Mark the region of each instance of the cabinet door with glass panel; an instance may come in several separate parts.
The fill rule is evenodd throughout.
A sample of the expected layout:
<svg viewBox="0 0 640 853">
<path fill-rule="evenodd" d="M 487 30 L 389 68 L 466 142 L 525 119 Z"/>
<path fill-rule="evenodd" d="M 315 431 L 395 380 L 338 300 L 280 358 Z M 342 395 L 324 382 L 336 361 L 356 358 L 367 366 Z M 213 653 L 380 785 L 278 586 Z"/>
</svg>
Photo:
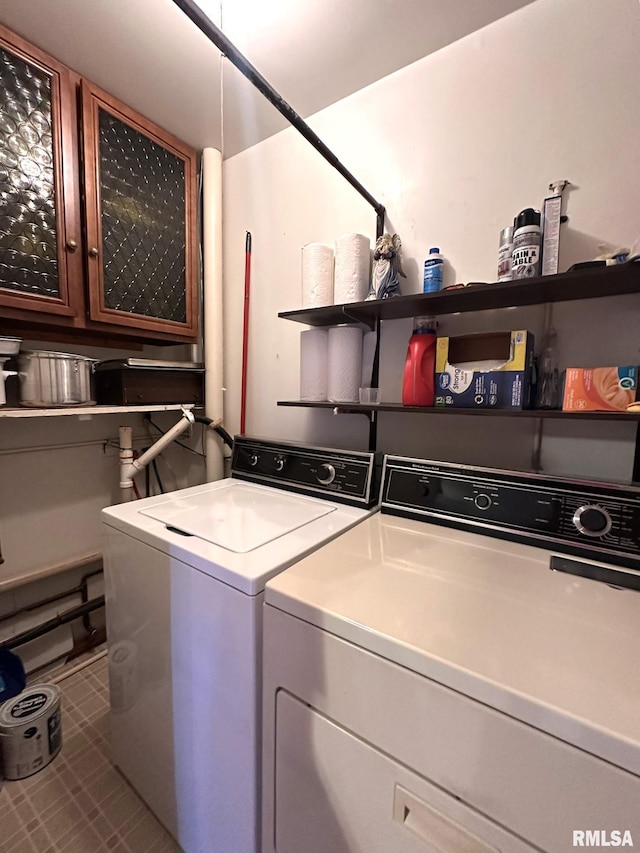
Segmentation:
<svg viewBox="0 0 640 853">
<path fill-rule="evenodd" d="M 0 26 L 0 315 L 33 317 L 55 315 L 71 324 L 83 314 L 83 291 L 78 177 L 77 170 L 77 116 L 74 80 L 69 70 L 52 58 Z"/>
<path fill-rule="evenodd" d="M 88 299 L 89 319 L 96 322 L 191 337 L 196 331 L 196 152 L 92 84 L 82 80 L 82 126 L 86 216 Z"/>
</svg>

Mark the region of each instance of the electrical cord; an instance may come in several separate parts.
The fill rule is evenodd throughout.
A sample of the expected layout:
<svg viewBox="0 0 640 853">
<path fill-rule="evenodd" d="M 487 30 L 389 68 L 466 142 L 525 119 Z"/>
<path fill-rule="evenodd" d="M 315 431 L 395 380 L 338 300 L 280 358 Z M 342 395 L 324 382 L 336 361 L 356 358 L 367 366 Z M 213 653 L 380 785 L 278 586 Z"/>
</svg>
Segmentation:
<svg viewBox="0 0 640 853">
<path fill-rule="evenodd" d="M 223 442 L 233 449 L 233 439 L 226 430 L 222 427 L 221 423 L 212 421 L 210 418 L 196 415 L 194 417 L 195 421 L 211 427 L 223 440 Z"/>
<path fill-rule="evenodd" d="M 173 444 L 175 444 L 192 453 L 196 455 L 200 456 L 204 458 L 205 454 L 198 451 L 179 441 L 174 440 Z M 160 428 L 157 424 L 155 424 L 150 416 L 146 416 L 146 418 L 151 425 L 161 434 L 164 435 L 165 431 Z"/>
<path fill-rule="evenodd" d="M 222 439 L 229 448 L 233 449 L 233 439 L 220 423 L 214 423 L 210 418 L 196 415 L 194 418 L 195 422 L 201 423 L 212 428 Z M 173 442 L 187 450 L 200 456 L 206 455 L 178 441 Z M 162 434 L 166 434 L 158 425 L 154 423 L 150 415 L 147 414 L 145 417 L 154 428 Z"/>
<path fill-rule="evenodd" d="M 153 459 L 151 463 L 153 468 L 159 489 L 161 494 L 165 494 L 165 489 L 161 480 L 157 464 L 156 459 Z"/>
</svg>

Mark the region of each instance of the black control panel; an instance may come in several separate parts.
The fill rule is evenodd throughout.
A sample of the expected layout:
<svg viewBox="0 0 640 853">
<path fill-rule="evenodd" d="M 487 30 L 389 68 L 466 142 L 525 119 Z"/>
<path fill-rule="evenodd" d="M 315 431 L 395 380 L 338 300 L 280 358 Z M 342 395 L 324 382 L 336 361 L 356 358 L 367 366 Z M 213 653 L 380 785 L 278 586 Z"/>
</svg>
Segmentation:
<svg viewBox="0 0 640 853">
<path fill-rule="evenodd" d="M 402 515 L 540 546 L 546 543 L 558 550 L 640 568 L 640 489 L 636 487 L 574 480 L 398 457 L 386 457 L 382 495 L 382 512 Z"/>
<path fill-rule="evenodd" d="M 378 503 L 378 479 L 375 453 L 335 450 L 239 436 L 234 439 L 231 476 L 299 493 L 312 495 L 355 506 L 370 507 Z"/>
</svg>

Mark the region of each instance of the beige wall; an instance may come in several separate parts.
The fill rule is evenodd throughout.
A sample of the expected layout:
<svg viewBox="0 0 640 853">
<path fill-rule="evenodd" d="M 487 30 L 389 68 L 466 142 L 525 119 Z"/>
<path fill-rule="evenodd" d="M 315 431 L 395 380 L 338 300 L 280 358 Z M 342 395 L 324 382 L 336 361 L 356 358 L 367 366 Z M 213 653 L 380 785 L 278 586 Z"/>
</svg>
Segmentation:
<svg viewBox="0 0 640 853">
<path fill-rule="evenodd" d="M 637 199 L 640 167 L 638 81 L 640 77 L 640 5 L 634 0 L 618 0 L 613 8 L 600 0 L 541 0 L 343 100 L 310 119 L 310 125 L 388 210 L 388 228 L 402 235 L 408 278 L 403 293 L 421 290 L 421 266 L 430 245 L 439 245 L 449 262 L 447 282 L 496 279 L 498 233 L 523 206 L 540 206 L 550 181 L 568 178 L 575 186 L 568 198 L 569 225 L 564 226 L 561 268 L 597 254 L 599 243 L 630 244 L 640 233 Z M 308 241 L 330 242 L 347 230 L 375 236 L 375 213 L 292 128 L 226 161 L 224 172 L 224 226 L 226 422 L 231 432 L 238 427 L 245 230 L 253 233 L 248 433 L 351 447 L 366 447 L 368 427 L 364 416 L 335 416 L 327 411 L 277 408 L 276 400 L 298 398 L 300 325 L 276 318 L 279 311 L 300 307 L 300 249 Z M 534 424 L 515 419 L 449 418 L 382 413 L 379 425 L 379 450 L 517 468 L 530 467 Z M 638 363 L 640 298 L 634 296 L 556 306 L 554 320 L 560 331 L 559 366 Z M 544 470 L 587 476 L 623 479 L 630 476 L 635 425 L 571 422 L 544 426 L 542 457 Z M 542 307 L 441 317 L 443 334 L 521 328 L 541 332 Z M 411 320 L 384 323 L 381 384 L 383 401 L 400 401 L 402 368 Z"/>
</svg>

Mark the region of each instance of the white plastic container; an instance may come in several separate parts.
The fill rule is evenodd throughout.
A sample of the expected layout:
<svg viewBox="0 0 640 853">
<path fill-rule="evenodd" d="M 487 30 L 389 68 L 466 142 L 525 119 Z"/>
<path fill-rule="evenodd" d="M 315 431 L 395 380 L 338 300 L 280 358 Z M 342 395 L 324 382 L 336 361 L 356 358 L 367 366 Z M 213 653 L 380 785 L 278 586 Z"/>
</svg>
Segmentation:
<svg viewBox="0 0 640 853">
<path fill-rule="evenodd" d="M 443 280 L 443 269 L 444 259 L 438 247 L 434 247 L 429 249 L 429 254 L 424 264 L 423 289 L 425 293 L 438 291 L 442 288 Z"/>
<path fill-rule="evenodd" d="M 60 709 L 60 692 L 58 686 L 47 684 L 40 684 L 29 687 L 0 706 L 0 741 L 3 776 L 9 780 L 20 780 L 32 775 L 48 765 L 59 752 L 62 745 L 62 735 Z"/>
</svg>

